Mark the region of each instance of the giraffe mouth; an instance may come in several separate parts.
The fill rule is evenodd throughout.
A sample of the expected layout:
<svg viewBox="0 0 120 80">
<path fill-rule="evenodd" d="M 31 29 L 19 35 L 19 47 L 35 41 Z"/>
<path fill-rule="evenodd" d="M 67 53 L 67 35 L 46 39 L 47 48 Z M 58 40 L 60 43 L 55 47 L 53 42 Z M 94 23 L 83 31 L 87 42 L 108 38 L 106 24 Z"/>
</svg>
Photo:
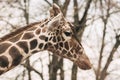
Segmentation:
<svg viewBox="0 0 120 80">
<path fill-rule="evenodd" d="M 80 55 L 80 56 L 75 63 L 76 63 L 78 67 L 84 70 L 92 69 L 91 68 L 92 66 L 89 59 L 88 58 L 85 54 L 84 54 Z"/>
</svg>

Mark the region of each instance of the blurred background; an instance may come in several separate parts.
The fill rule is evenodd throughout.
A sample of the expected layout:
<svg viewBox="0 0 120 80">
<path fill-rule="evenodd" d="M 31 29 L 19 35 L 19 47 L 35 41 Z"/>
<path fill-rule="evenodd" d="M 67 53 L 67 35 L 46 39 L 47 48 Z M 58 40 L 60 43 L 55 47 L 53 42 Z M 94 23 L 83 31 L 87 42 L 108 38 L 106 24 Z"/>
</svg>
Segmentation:
<svg viewBox="0 0 120 80">
<path fill-rule="evenodd" d="M 54 2 L 60 6 L 63 13 L 67 20 L 75 25 L 76 33 L 76 34 L 83 46 L 87 55 L 89 58 L 92 64 L 92 69 L 88 70 L 82 70 L 80 69 L 70 61 L 69 60 L 58 57 L 47 51 L 40 52 L 32 56 L 27 60 L 25 61 L 20 65 L 6 73 L 1 76 L 0 75 L 0 80 L 120 80 L 120 0 L 0 0 L 0 37 L 1 37 L 19 28 L 31 23 L 40 21 L 44 19 L 49 17 L 49 9 Z"/>
</svg>

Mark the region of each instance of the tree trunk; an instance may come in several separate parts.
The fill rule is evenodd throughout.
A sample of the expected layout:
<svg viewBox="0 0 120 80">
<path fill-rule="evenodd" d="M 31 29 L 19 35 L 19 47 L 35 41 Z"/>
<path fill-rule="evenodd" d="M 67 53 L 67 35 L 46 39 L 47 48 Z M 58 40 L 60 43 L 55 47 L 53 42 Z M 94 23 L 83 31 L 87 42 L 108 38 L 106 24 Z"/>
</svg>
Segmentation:
<svg viewBox="0 0 120 80">
<path fill-rule="evenodd" d="M 57 80 L 57 73 L 58 65 L 57 67 L 58 60 L 57 59 L 59 58 L 53 55 L 53 58 L 50 64 L 49 65 L 49 80 Z"/>
<path fill-rule="evenodd" d="M 119 41 L 120 35 L 119 35 L 117 36 L 116 37 L 116 42 L 113 48 L 112 47 L 112 51 L 111 51 L 106 63 L 106 64 L 101 73 L 100 78 L 99 80 L 105 80 L 107 74 L 107 70 L 112 60 L 113 56 L 115 53 L 120 44 L 120 39 Z"/>
<path fill-rule="evenodd" d="M 74 64 L 73 63 L 72 72 L 71 80 L 77 80 L 77 71 L 78 73 L 77 66 Z"/>
<path fill-rule="evenodd" d="M 81 42 L 81 39 L 84 31 L 86 27 L 85 27 L 87 15 L 87 13 L 90 7 L 90 5 L 92 1 L 93 0 L 89 0 L 87 1 L 85 10 L 83 14 L 84 14 L 80 21 L 79 22 L 79 17 L 78 4 L 77 0 L 73 0 L 74 2 L 74 25 L 77 26 L 75 30 L 76 31 L 76 35 L 80 42 Z M 77 71 L 78 73 L 77 66 L 74 64 L 73 63 L 72 72 L 71 80 L 77 80 Z"/>
</svg>

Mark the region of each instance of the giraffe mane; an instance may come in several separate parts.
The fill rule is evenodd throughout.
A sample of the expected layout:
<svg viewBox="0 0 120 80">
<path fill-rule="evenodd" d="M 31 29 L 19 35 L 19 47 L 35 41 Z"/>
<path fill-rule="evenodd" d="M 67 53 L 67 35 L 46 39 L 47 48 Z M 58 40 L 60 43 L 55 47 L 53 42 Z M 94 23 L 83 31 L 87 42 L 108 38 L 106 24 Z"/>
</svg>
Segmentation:
<svg viewBox="0 0 120 80">
<path fill-rule="evenodd" d="M 45 22 L 46 22 L 47 19 L 37 22 L 32 23 L 18 29 L 0 38 L 0 42 L 4 41 L 12 37 L 16 36 L 16 34 L 19 34 L 26 30 L 30 29 L 31 28 L 35 26 L 33 25 L 40 24 L 40 25 Z"/>
<path fill-rule="evenodd" d="M 34 27 L 32 26 L 41 22 L 34 22 L 36 23 L 32 23 L 24 27 L 22 27 L 6 35 L 1 38 L 0 37 L 0 42 L 5 41 L 5 40 L 10 38 L 16 35 L 17 34 L 18 34 L 24 31 L 25 30 L 30 29 L 28 28 Z"/>
</svg>

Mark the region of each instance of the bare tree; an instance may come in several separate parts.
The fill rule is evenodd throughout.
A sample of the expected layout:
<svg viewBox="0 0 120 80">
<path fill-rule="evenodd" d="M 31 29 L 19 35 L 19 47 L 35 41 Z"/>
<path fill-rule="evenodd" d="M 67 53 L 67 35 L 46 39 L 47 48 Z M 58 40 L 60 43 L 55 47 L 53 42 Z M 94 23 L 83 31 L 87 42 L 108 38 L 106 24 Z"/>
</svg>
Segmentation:
<svg viewBox="0 0 120 80">
<path fill-rule="evenodd" d="M 87 41 L 91 39 L 92 36 L 94 39 L 95 40 L 88 43 L 90 44 L 85 43 L 86 46 L 94 52 L 93 53 L 90 53 L 91 56 L 98 55 L 95 59 L 90 58 L 94 68 L 89 71 L 93 72 L 94 71 L 93 75 L 95 75 L 94 80 L 110 80 L 106 78 L 109 76 L 113 77 L 114 75 L 110 72 L 108 70 L 110 66 L 112 61 L 114 61 L 114 54 L 115 56 L 117 52 L 118 53 L 120 54 L 119 49 L 120 51 L 120 27 L 119 29 L 120 21 L 119 19 L 120 15 L 120 2 L 116 0 L 44 0 L 44 2 L 48 3 L 42 7 L 46 6 L 48 4 L 49 7 L 48 6 L 47 11 L 49 8 L 54 3 L 58 4 L 60 6 L 64 16 L 67 17 L 68 17 L 72 18 L 73 22 L 71 22 L 75 25 L 73 28 L 76 33 L 75 33 L 80 42 L 85 42 L 81 39 L 87 40 Z M 18 78 L 22 78 L 20 79 L 24 80 L 26 76 L 27 76 L 29 80 L 32 80 L 33 74 L 32 76 L 32 72 L 33 72 L 38 75 L 39 75 L 40 79 L 44 80 L 45 77 L 48 77 L 48 80 L 57 80 L 58 75 L 60 79 L 58 80 L 65 80 L 66 75 L 67 76 L 71 76 L 68 78 L 71 80 L 79 80 L 77 74 L 82 75 L 86 75 L 79 72 L 79 71 L 76 65 L 73 64 L 72 68 L 70 69 L 71 73 L 71 75 L 69 75 L 65 74 L 66 70 L 64 70 L 64 62 L 63 64 L 64 59 L 58 57 L 50 54 L 50 55 L 46 57 L 50 57 L 48 65 L 44 65 L 48 67 L 48 71 L 46 76 L 44 73 L 44 71 L 39 71 L 32 65 L 31 64 L 31 60 L 29 59 L 24 63 L 21 64 L 24 68 L 23 72 L 20 74 L 16 76 L 15 80 L 21 80 Z M 13 24 L 9 19 L 15 18 L 13 17 L 14 13 L 7 13 L 10 15 L 2 15 L 2 12 L 4 8 L 7 9 L 8 7 L 14 9 L 15 7 L 18 11 L 22 11 L 21 15 L 19 17 L 21 18 L 15 17 L 18 19 L 19 23 L 22 23 L 22 25 L 29 24 L 31 18 L 35 20 L 36 22 L 35 17 L 37 16 L 31 16 L 30 8 L 32 3 L 29 3 L 33 0 L 0 0 L 0 1 L 3 6 L 0 6 L 1 9 L 0 10 L 1 11 L 0 16 L 0 23 L 5 23 L 5 26 L 9 26 L 12 28 L 9 32 L 14 30 L 20 27 L 20 24 L 16 25 Z M 95 29 L 99 27 L 97 26 L 100 26 L 99 29 L 100 32 L 92 33 L 97 30 Z M 108 49 L 108 53 L 105 48 L 109 48 L 108 44 L 109 44 L 112 43 L 110 47 L 112 48 Z M 39 58 L 40 63 L 39 64 L 39 65 L 43 65 L 42 62 L 42 58 Z M 117 78 L 113 78 L 117 80 L 119 80 L 120 79 L 119 77 L 120 75 L 118 73 Z M 36 14 L 41 11 L 40 10 L 39 7 L 35 9 L 37 10 L 38 8 L 38 12 Z M 109 37 L 111 37 L 111 40 L 109 40 L 110 42 L 109 43 L 107 39 Z M 70 9 L 73 11 L 70 12 L 69 7 L 70 6 L 71 8 L 71 6 L 74 7 Z M 6 27 L 5 27 L 5 30 L 10 30 Z M 73 13 L 72 14 L 68 16 L 68 13 Z M 37 64 L 35 60 L 33 64 Z M 88 32 L 86 34 L 86 30 L 90 32 Z M 95 52 L 93 51 L 96 50 L 98 52 Z M 1 33 L 2 31 L 2 29 L 0 29 Z M 95 60 L 97 62 L 95 63 L 94 63 Z M 92 45 L 95 44 L 96 46 Z M 88 80 L 88 77 L 87 79 L 84 80 Z M 4 13 L 6 13 L 5 10 Z M 93 42 L 96 41 L 96 43 Z M 92 60 L 93 60 L 94 60 L 93 63 Z M 94 65 L 98 65 L 96 66 L 94 66 Z M 9 77 L 8 80 L 10 80 Z M 98 25 L 95 24 L 97 23 Z M 0 27 L 2 26 L 1 24 Z M 59 74 L 58 72 L 59 70 Z"/>
</svg>

